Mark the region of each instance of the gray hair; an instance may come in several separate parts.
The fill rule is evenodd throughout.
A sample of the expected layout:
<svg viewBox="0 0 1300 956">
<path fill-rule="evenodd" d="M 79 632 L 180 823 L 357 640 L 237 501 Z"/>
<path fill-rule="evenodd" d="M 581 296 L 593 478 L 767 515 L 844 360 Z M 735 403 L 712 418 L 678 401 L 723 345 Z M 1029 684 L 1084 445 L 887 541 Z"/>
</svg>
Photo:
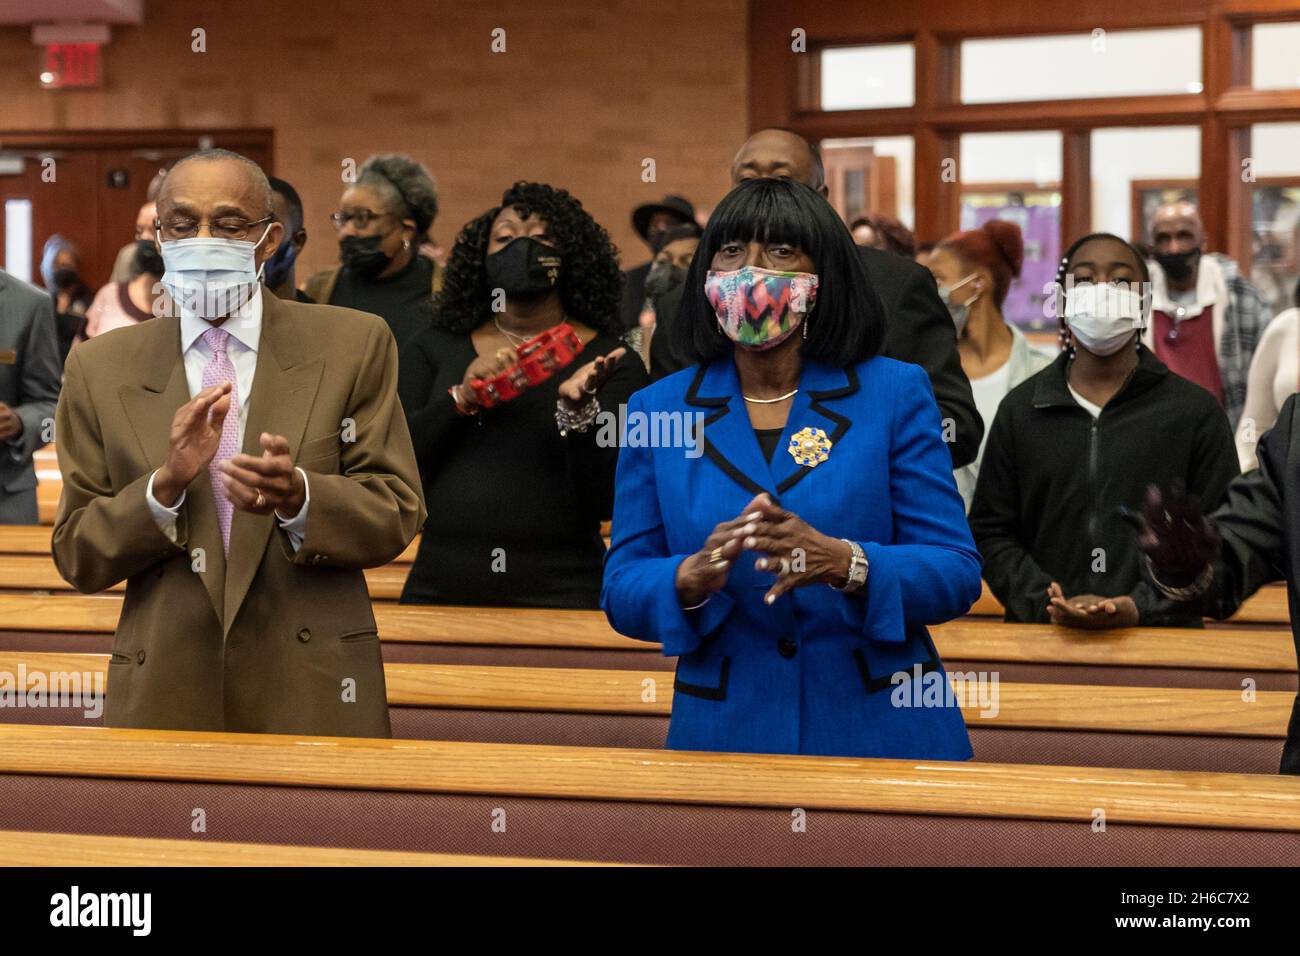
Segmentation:
<svg viewBox="0 0 1300 956">
<path fill-rule="evenodd" d="M 382 194 L 391 205 L 415 221 L 417 234 L 423 236 L 436 218 L 438 211 L 437 188 L 433 177 L 426 167 L 407 155 L 394 153 L 370 156 L 362 166 L 356 184 L 374 188 Z"/>
<path fill-rule="evenodd" d="M 160 197 L 168 178 L 178 169 L 188 163 L 198 161 L 236 161 L 249 168 L 259 194 L 264 197 L 263 203 L 266 216 L 272 216 L 274 211 L 271 186 L 266 174 L 256 162 L 241 154 L 222 148 L 206 148 L 189 154 L 179 159 L 166 173 L 158 191 Z"/>
</svg>

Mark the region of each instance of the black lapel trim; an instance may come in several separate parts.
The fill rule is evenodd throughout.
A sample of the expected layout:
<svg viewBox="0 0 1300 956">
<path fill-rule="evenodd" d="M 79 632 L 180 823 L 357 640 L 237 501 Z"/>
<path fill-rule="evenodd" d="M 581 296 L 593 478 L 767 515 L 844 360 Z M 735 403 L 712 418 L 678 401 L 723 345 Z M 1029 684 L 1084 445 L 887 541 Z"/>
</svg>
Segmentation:
<svg viewBox="0 0 1300 956">
<path fill-rule="evenodd" d="M 726 396 L 712 397 L 700 397 L 698 392 L 708 371 L 708 365 L 702 364 L 697 367 L 697 371 L 685 397 L 687 403 L 694 405 L 709 407 L 721 407 L 725 409 L 729 400 Z"/>
<path fill-rule="evenodd" d="M 754 495 L 768 493 L 767 489 L 757 483 L 738 468 L 718 450 L 708 438 L 704 436 L 704 452 L 709 458 L 730 477 Z M 727 414 L 726 409 L 706 420 L 703 424 L 708 425 Z"/>
<path fill-rule="evenodd" d="M 833 445 L 838 443 L 851 424 L 850 420 L 821 404 L 825 400 L 831 400 L 849 395 L 858 391 L 860 384 L 854 367 L 844 369 L 849 381 L 845 386 L 835 389 L 810 393 L 810 408 L 825 417 L 836 423 L 835 432 L 829 437 Z M 814 467 L 802 466 L 798 471 L 788 477 L 777 486 L 778 493 L 783 494 L 804 478 Z"/>
<path fill-rule="evenodd" d="M 894 686 L 893 674 L 888 674 L 881 677 L 875 677 L 871 673 L 862 649 L 854 649 L 853 654 L 863 683 L 867 693 L 873 693 Z M 927 641 L 929 656 L 922 664 L 921 671 L 922 675 L 938 670 L 940 666 L 940 662 L 932 645 Z M 912 679 L 913 672 L 910 666 L 907 670 L 896 672 L 905 674 L 908 680 Z"/>
<path fill-rule="evenodd" d="M 674 692 L 710 700 L 721 701 L 725 699 L 727 690 L 731 657 L 723 656 L 718 687 L 712 688 L 683 681 L 675 676 L 674 683 Z"/>
<path fill-rule="evenodd" d="M 702 438 L 704 453 L 731 478 L 754 495 L 769 493 L 767 489 L 758 484 L 738 468 L 717 449 L 704 433 L 704 427 L 712 424 L 729 413 L 729 398 L 725 396 L 711 397 L 703 397 L 698 394 L 708 369 L 707 365 L 701 364 L 698 369 L 685 397 L 686 402 L 693 405 L 718 409 L 715 413 L 703 420 L 697 442 Z"/>
</svg>

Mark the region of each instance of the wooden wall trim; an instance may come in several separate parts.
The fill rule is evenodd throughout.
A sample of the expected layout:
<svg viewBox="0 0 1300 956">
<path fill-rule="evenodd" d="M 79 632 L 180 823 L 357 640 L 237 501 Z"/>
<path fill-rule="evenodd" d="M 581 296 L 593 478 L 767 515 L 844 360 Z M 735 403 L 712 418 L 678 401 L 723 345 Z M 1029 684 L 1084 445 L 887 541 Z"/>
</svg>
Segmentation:
<svg viewBox="0 0 1300 956">
<path fill-rule="evenodd" d="M 793 6 L 776 0 L 750 0 L 750 117 L 752 126 L 786 126 L 811 139 L 904 135 L 914 136 L 914 172 L 917 235 L 930 239 L 952 233 L 959 223 L 959 185 L 942 182 L 935 171 L 945 158 L 955 157 L 960 133 L 1052 129 L 1065 131 L 1063 165 L 1076 172 L 1067 175 L 1063 240 L 1091 229 L 1091 207 L 1076 208 L 1086 191 L 1074 174 L 1088 169 L 1089 137 L 1069 134 L 1096 128 L 1195 125 L 1201 129 L 1200 194 L 1209 247 L 1227 252 L 1246 267 L 1250 257 L 1249 196 L 1237 173 L 1242 152 L 1240 129 L 1257 122 L 1300 121 L 1300 90 L 1249 90 L 1251 23 L 1300 20 L 1300 7 L 1292 0 L 1188 0 L 1175 5 L 1133 4 L 1110 0 L 1038 0 L 1031 10 L 1014 4 L 952 0 L 919 0 L 906 4 L 864 6 L 852 0 L 834 0 Z M 969 105 L 958 104 L 960 68 L 958 45 L 963 38 L 1078 33 L 1099 24 L 1109 31 L 1196 25 L 1202 29 L 1203 93 Z M 911 36 L 916 48 L 916 101 L 909 109 L 819 112 L 794 101 L 795 79 L 788 34 L 796 27 L 806 32 L 810 57 L 826 45 L 887 42 Z"/>
</svg>

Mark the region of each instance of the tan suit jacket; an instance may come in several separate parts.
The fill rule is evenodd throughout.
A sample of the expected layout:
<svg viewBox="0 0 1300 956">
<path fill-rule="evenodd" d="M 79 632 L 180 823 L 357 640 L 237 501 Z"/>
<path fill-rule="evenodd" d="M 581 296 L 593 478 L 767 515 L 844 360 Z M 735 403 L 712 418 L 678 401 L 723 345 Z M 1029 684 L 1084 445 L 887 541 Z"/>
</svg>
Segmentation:
<svg viewBox="0 0 1300 956">
<path fill-rule="evenodd" d="M 385 684 L 376 626 L 362 569 L 389 563 L 412 540 L 426 517 L 416 460 L 396 389 L 398 362 L 393 336 L 381 318 L 352 310 L 284 301 L 264 292 L 262 329 L 242 451 L 260 456 L 260 433 L 284 435 L 297 465 L 309 474 L 310 501 L 304 539 L 297 553 L 273 515 L 233 514 L 229 558 L 225 558 L 207 470 L 188 485 L 174 544 L 158 527 L 144 497 L 149 476 L 167 459 L 172 416 L 190 398 L 180 346 L 180 320 L 161 317 L 78 344 L 69 357 L 56 416 L 56 440 L 64 488 L 53 533 L 53 556 L 62 576 L 81 592 L 98 592 L 125 578 L 128 584 L 109 669 L 105 722 L 111 726 L 362 736 L 390 736 Z"/>
</svg>

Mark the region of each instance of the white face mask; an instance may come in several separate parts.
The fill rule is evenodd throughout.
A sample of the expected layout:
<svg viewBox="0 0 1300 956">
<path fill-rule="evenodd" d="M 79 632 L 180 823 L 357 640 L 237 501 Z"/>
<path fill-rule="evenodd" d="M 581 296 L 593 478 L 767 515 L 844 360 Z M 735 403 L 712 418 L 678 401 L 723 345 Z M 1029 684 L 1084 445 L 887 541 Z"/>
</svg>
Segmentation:
<svg viewBox="0 0 1300 956">
<path fill-rule="evenodd" d="M 1134 334 L 1145 327 L 1141 296 L 1136 284 L 1082 283 L 1065 289 L 1065 317 L 1072 334 L 1079 344 L 1097 356 L 1108 356 L 1118 351 L 1128 343 Z"/>
<path fill-rule="evenodd" d="M 972 273 L 949 287 L 938 287 L 938 295 L 947 308 L 953 320 L 959 339 L 968 321 L 970 309 L 979 295 L 978 291 L 967 303 L 956 303 L 951 300 L 952 291 L 966 284 L 976 277 L 976 273 Z"/>
<path fill-rule="evenodd" d="M 161 281 L 181 316 L 211 321 L 231 315 L 251 300 L 261 276 L 261 269 L 256 266 L 255 251 L 268 234 L 272 224 L 268 224 L 262 236 L 256 243 L 250 241 L 198 237 L 160 242 L 165 272 Z"/>
</svg>

